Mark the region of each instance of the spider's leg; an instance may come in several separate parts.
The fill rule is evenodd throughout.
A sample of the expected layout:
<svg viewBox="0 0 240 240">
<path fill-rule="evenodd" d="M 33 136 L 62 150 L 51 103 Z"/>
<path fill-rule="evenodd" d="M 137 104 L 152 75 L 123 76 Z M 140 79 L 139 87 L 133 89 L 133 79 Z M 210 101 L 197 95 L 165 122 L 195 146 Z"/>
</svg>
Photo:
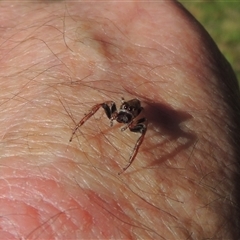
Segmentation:
<svg viewBox="0 0 240 240">
<path fill-rule="evenodd" d="M 113 120 L 115 120 L 117 116 L 117 111 L 116 104 L 114 102 L 110 101 L 108 102 L 106 102 L 102 104 L 102 106 L 107 116 L 110 120 L 110 126 L 114 125 L 113 124 Z"/>
<path fill-rule="evenodd" d="M 138 139 L 135 145 L 132 153 L 129 159 L 129 163 L 123 168 L 121 172 L 118 173 L 119 175 L 124 172 L 124 171 L 128 169 L 128 168 L 132 163 L 133 162 L 142 143 L 147 129 L 147 119 L 143 118 L 142 118 L 135 122 L 132 123 L 128 126 L 130 131 L 134 132 L 141 133 L 141 135 Z"/>
<path fill-rule="evenodd" d="M 133 122 L 132 120 L 130 123 L 124 125 L 121 129 L 122 132 L 126 130 L 128 128 L 130 127 L 128 126 L 131 126 Z"/>
<path fill-rule="evenodd" d="M 109 102 L 103 102 L 105 103 L 98 104 L 92 107 L 89 113 L 84 116 L 75 127 L 72 133 L 71 137 L 69 141 L 71 142 L 73 138 L 74 135 L 78 129 L 80 127 L 91 117 L 98 111 L 100 107 L 103 107 L 105 111 L 105 112 L 109 118 L 108 112 L 109 111 L 105 109 L 109 108 L 110 110 L 109 105 L 115 105 L 115 103 L 111 101 L 107 101 Z"/>
<path fill-rule="evenodd" d="M 97 112 L 102 105 L 103 104 L 98 104 L 94 106 L 93 106 L 89 113 L 84 116 L 75 127 L 72 133 L 71 137 L 69 141 L 71 142 L 73 138 L 74 135 L 78 129 L 80 127 L 92 116 Z"/>
</svg>

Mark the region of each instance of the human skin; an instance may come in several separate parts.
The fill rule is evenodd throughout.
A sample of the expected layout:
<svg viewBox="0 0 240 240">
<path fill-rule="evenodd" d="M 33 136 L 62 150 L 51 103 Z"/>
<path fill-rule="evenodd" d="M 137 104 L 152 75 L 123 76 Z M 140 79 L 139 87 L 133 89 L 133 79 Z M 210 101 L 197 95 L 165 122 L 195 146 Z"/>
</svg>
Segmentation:
<svg viewBox="0 0 240 240">
<path fill-rule="evenodd" d="M 238 125 L 237 112 L 239 108 L 237 83 L 232 70 L 202 27 L 177 2 L 131 3 L 113 2 L 85 3 L 60 1 L 56 2 L 1 2 L 0 31 L 0 50 L 1 54 L 0 89 L 1 126 L 0 190 L 1 202 L 0 207 L 1 239 L 210 239 L 239 239 L 238 225 L 239 211 L 237 185 L 239 177 L 238 152 Z M 74 127 L 93 105 L 110 100 L 115 101 L 119 109 L 122 96 L 127 100 L 138 98 L 145 109 L 141 116 L 148 118 L 148 129 L 144 140 L 132 165 L 123 174 L 117 175 L 126 165 L 139 134 L 128 131 L 120 132 L 122 125 L 117 123 L 111 128 L 102 108 L 80 128 L 69 142 Z"/>
</svg>

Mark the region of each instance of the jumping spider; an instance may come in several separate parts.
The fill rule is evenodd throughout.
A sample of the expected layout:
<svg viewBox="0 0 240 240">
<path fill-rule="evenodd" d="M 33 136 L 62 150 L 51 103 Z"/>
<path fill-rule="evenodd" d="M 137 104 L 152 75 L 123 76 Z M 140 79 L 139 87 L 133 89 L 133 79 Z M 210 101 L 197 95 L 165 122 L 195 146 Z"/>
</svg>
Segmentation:
<svg viewBox="0 0 240 240">
<path fill-rule="evenodd" d="M 116 106 L 115 102 L 111 101 L 107 101 L 96 105 L 91 108 L 90 112 L 83 117 L 73 130 L 72 135 L 69 141 L 71 142 L 73 138 L 74 135 L 78 129 L 80 127 L 92 116 L 98 111 L 101 106 L 104 109 L 105 113 L 110 120 L 110 126 L 114 125 L 112 124 L 115 119 L 117 122 L 125 124 L 125 126 L 121 128 L 121 131 L 125 131 L 128 127 L 130 131 L 140 133 L 141 135 L 138 139 L 135 145 L 131 155 L 129 159 L 129 163 L 125 166 L 119 174 L 123 173 L 132 163 L 137 154 L 139 148 L 143 141 L 147 128 L 147 120 L 146 118 L 142 118 L 138 120 L 134 121 L 134 120 L 140 113 L 143 109 L 143 107 L 141 107 L 141 102 L 137 99 L 133 99 L 126 102 L 122 97 L 122 103 L 118 112 Z"/>
</svg>

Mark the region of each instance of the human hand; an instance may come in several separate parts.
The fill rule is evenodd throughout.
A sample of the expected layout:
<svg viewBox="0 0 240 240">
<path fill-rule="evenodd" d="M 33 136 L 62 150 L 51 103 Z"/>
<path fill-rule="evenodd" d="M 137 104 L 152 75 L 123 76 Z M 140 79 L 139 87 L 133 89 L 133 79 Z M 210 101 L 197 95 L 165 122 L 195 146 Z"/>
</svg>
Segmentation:
<svg viewBox="0 0 240 240">
<path fill-rule="evenodd" d="M 238 239 L 237 224 L 239 218 L 237 184 L 239 176 L 238 155 L 238 122 L 236 110 L 239 106 L 237 84 L 231 69 L 207 34 L 191 16 L 176 2 L 117 3 L 58 2 L 1 3 L 1 73 L 0 77 L 1 125 L 1 232 L 0 236 L 4 239 L 24 238 L 29 239 L 191 239 Z M 121 132 L 119 123 L 109 128 L 109 121 L 101 109 L 78 130 L 69 144 L 71 133 L 75 125 L 93 105 L 109 100 L 120 103 L 122 96 L 127 100 L 138 97 L 145 109 L 142 115 L 148 118 L 149 124 L 145 138 L 132 165 L 121 176 L 117 174 L 127 163 L 130 154 L 139 135 L 127 131 Z"/>
</svg>

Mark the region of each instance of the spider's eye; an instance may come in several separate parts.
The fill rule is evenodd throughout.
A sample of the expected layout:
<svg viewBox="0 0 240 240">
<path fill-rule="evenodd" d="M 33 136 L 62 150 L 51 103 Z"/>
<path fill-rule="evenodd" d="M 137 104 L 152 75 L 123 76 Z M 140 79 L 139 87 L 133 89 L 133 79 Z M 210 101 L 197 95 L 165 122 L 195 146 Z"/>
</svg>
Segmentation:
<svg viewBox="0 0 240 240">
<path fill-rule="evenodd" d="M 136 108 L 131 106 L 132 107 L 130 107 L 127 109 L 131 112 L 133 112 L 137 109 Z"/>
</svg>

